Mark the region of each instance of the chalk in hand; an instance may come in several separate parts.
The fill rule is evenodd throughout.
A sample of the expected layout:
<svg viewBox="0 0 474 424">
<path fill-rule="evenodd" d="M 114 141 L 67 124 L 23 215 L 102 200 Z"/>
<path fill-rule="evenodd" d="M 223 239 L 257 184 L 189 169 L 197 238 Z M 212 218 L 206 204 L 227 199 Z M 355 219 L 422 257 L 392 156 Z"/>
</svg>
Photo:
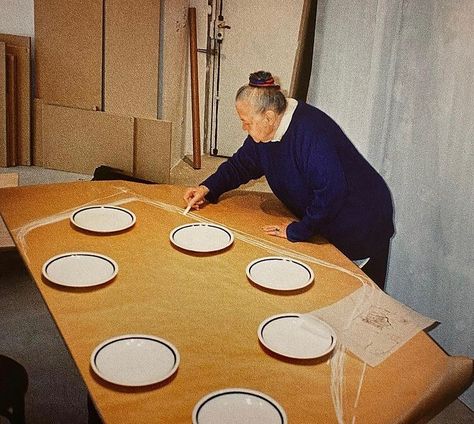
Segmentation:
<svg viewBox="0 0 474 424">
<path fill-rule="evenodd" d="M 183 215 L 186 215 L 190 210 L 192 206 L 192 203 L 190 203 L 183 212 Z"/>
</svg>

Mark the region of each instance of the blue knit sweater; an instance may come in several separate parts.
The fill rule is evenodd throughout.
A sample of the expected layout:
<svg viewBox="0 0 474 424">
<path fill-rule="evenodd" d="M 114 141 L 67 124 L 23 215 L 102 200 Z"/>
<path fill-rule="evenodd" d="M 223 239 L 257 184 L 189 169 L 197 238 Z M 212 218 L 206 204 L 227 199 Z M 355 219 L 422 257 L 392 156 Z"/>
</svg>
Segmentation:
<svg viewBox="0 0 474 424">
<path fill-rule="evenodd" d="M 255 143 L 249 135 L 239 150 L 202 183 L 211 190 L 206 197 L 208 201 L 216 203 L 220 195 L 251 180 L 265 176 L 272 191 L 298 219 L 287 227 L 287 236 L 290 241 L 304 241 L 319 233 L 350 258 L 357 259 L 372 256 L 388 242 L 394 231 L 392 202 L 389 190 L 382 178 L 357 150 L 336 123 L 322 111 L 310 105 L 299 102 L 287 131 L 279 142 Z"/>
</svg>

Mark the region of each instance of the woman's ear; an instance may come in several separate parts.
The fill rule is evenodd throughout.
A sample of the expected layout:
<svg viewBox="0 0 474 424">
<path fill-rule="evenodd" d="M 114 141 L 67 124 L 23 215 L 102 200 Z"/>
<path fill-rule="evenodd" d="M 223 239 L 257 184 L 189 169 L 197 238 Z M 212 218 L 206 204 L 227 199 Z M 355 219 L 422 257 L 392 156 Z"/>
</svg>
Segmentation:
<svg viewBox="0 0 474 424">
<path fill-rule="evenodd" d="M 276 121 L 277 116 L 274 110 L 268 110 L 264 112 L 265 117 L 270 125 L 274 125 L 274 124 Z"/>
</svg>

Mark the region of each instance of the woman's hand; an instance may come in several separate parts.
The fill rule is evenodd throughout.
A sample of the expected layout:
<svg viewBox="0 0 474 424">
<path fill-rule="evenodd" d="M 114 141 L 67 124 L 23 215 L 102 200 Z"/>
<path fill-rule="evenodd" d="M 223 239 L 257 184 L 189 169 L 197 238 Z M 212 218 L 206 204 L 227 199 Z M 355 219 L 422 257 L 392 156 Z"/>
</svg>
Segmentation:
<svg viewBox="0 0 474 424">
<path fill-rule="evenodd" d="M 285 222 L 278 225 L 267 225 L 263 227 L 263 229 L 265 233 L 270 235 L 287 239 L 286 229 L 291 222 L 290 221 L 286 222 Z"/>
<path fill-rule="evenodd" d="M 205 196 L 209 193 L 209 189 L 205 186 L 201 185 L 197 187 L 188 187 L 185 192 L 184 197 L 183 197 L 187 205 L 194 209 L 199 210 L 201 206 L 205 203 Z"/>
</svg>

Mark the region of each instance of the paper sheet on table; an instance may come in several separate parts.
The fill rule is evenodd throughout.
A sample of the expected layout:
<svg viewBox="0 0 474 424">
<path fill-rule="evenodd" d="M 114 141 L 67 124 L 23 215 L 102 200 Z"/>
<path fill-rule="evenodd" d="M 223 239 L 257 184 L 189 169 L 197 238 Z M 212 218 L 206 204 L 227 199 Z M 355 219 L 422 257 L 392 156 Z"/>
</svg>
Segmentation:
<svg viewBox="0 0 474 424">
<path fill-rule="evenodd" d="M 363 286 L 350 295 L 331 305 L 311 312 L 311 314 L 325 321 L 335 329 L 340 342 L 360 359 L 373 367 L 377 366 L 419 332 L 436 322 L 418 313 L 387 295 L 382 291 L 369 286 Z"/>
</svg>

